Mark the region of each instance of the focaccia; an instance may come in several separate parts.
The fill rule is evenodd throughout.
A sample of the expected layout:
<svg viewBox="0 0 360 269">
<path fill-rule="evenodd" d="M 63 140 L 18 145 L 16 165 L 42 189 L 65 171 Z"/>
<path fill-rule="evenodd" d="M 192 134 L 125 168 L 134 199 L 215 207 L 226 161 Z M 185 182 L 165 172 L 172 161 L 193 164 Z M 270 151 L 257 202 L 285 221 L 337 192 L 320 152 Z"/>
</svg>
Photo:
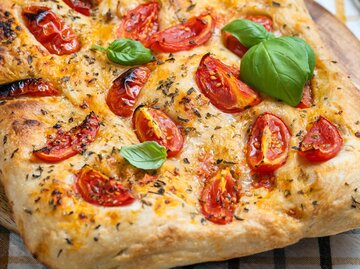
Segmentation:
<svg viewBox="0 0 360 269">
<path fill-rule="evenodd" d="M 216 0 L 162 0 L 156 3 L 158 16 L 143 13 L 139 23 L 152 15 L 157 25 L 136 36 L 136 27 L 124 26 L 124 19 L 137 20 L 138 6 L 150 3 L 139 0 L 80 1 L 84 7 L 73 1 L 8 0 L 0 2 L 0 128 L 1 157 L 0 164 L 0 178 L 10 202 L 18 229 L 27 247 L 38 260 L 51 268 L 88 269 L 167 268 L 201 262 L 230 259 L 292 244 L 305 237 L 314 237 L 334 234 L 360 226 L 360 93 L 339 69 L 325 48 L 302 0 Z M 249 90 L 255 97 L 245 109 L 223 108 L 223 102 L 208 96 L 200 89 L 199 66 L 203 60 L 219 61 L 217 70 L 239 70 L 240 58 L 225 46 L 221 27 L 236 19 L 262 15 L 272 19 L 272 33 L 278 36 L 296 36 L 302 38 L 313 48 L 316 58 L 315 72 L 311 80 L 312 106 L 305 108 L 293 107 L 272 97 Z M 256 135 L 254 129 L 259 116 L 266 125 L 276 117 L 285 127 L 282 134 L 287 137 L 287 144 L 281 143 L 280 150 L 288 152 L 274 169 L 251 162 L 249 144 Z M 122 147 L 137 144 L 157 135 L 156 117 L 163 119 L 169 128 L 167 139 L 159 141 L 167 148 L 168 158 L 160 168 L 151 170 L 139 169 L 130 164 L 119 151 Z M 152 50 L 155 59 L 139 69 L 113 63 L 102 53 L 91 48 L 94 44 L 105 46 L 117 38 L 130 36 L 139 40 Z M 300 146 L 306 147 L 302 141 L 313 125 L 323 119 L 331 123 L 339 142 L 337 153 L 326 160 L 312 161 L 302 156 Z M 157 39 L 158 31 L 189 21 L 195 16 L 203 16 L 201 20 L 211 30 L 201 44 L 191 40 L 186 49 L 168 48 L 163 53 L 165 40 Z M 142 84 L 138 97 L 131 99 L 133 109 L 120 112 L 109 91 L 116 85 L 124 85 L 124 79 L 129 79 L 128 86 Z M 49 16 L 49 9 L 62 21 L 58 26 L 64 32 L 45 35 L 33 26 Z M 49 148 L 65 142 L 68 138 L 77 146 L 52 152 Z M 135 124 L 137 116 L 146 123 L 144 128 Z M 94 181 L 78 183 L 84 175 Z M 210 72 L 210 81 L 217 79 L 215 70 Z M 239 83 L 234 71 L 229 77 Z M 60 35 L 64 35 L 61 45 L 57 44 Z M 40 12 L 28 8 L 41 6 Z M 43 89 L 35 95 L 33 89 Z M 211 21 L 204 22 L 210 15 Z"/>
</svg>

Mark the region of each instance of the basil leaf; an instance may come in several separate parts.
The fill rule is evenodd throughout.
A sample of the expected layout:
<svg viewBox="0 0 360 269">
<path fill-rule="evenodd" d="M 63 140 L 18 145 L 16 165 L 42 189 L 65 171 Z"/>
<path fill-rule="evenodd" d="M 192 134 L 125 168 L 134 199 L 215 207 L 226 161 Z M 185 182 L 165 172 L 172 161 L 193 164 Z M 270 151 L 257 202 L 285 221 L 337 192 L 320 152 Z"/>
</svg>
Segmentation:
<svg viewBox="0 0 360 269">
<path fill-rule="evenodd" d="M 108 47 L 109 48 L 104 48 L 100 46 L 95 45 L 90 48 L 94 50 L 105 51 L 109 60 L 115 63 L 127 66 L 139 65 L 147 63 L 153 60 L 153 56 L 150 50 L 146 48 L 139 42 L 135 40 L 124 38 L 120 38 L 112 42 Z"/>
<path fill-rule="evenodd" d="M 223 27 L 222 31 L 230 33 L 237 39 L 238 39 L 241 44 L 248 48 L 249 48 L 261 42 L 269 39 L 274 38 L 274 35 L 266 30 L 263 25 L 249 20 L 235 20 Z"/>
<path fill-rule="evenodd" d="M 315 54 L 313 50 L 309 44 L 308 44 L 302 39 L 294 37 L 293 40 L 299 42 L 299 46 L 300 45 L 304 46 L 305 51 L 306 50 L 308 58 L 308 62 L 309 68 L 310 69 L 308 73 L 309 74 L 308 79 L 309 80 L 312 78 L 315 66 L 316 61 L 315 58 Z"/>
<path fill-rule="evenodd" d="M 152 141 L 148 141 L 143 143 L 127 146 L 123 146 L 120 150 L 120 153 L 129 163 L 138 168 L 146 170 L 157 169 L 161 167 L 166 160 L 167 156 L 167 152 L 165 147 L 161 146 L 156 142 Z"/>
<path fill-rule="evenodd" d="M 315 67 L 315 58 L 313 50 L 304 40 L 293 37 L 281 37 L 262 42 L 250 49 L 244 56 L 241 62 L 241 70 L 240 75 L 242 80 L 259 91 L 276 98 L 282 100 L 292 106 L 298 105 L 302 98 L 302 94 L 305 84 L 311 77 Z"/>
</svg>

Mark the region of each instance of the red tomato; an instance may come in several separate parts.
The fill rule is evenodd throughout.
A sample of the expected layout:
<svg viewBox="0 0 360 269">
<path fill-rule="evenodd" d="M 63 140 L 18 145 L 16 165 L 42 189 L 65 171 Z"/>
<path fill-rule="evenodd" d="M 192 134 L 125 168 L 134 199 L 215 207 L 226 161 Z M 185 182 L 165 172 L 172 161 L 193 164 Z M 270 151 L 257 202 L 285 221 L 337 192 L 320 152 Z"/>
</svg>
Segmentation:
<svg viewBox="0 0 360 269">
<path fill-rule="evenodd" d="M 135 103 L 142 88 L 148 79 L 150 74 L 150 70 L 146 67 L 138 67 L 130 69 L 122 74 L 114 81 L 112 86 L 109 91 L 106 98 L 106 102 L 109 107 L 114 114 L 125 117 L 131 116 Z"/>
<path fill-rule="evenodd" d="M 273 22 L 271 18 L 267 16 L 263 15 L 250 15 L 245 18 L 248 20 L 250 20 L 258 23 L 264 26 L 267 31 L 271 32 L 273 29 Z"/>
<path fill-rule="evenodd" d="M 201 210 L 206 219 L 214 223 L 219 224 L 226 224 L 232 222 L 235 208 L 239 200 L 239 194 L 240 188 L 232 176 L 229 169 L 223 169 L 217 174 L 206 182 L 201 194 L 200 200 Z"/>
<path fill-rule="evenodd" d="M 118 37 L 129 38 L 134 39 L 139 41 L 146 46 L 148 46 L 148 42 L 150 37 L 158 31 L 159 24 L 158 23 L 158 19 L 160 8 L 159 2 L 149 2 L 140 5 L 134 9 L 129 11 L 124 17 L 118 30 Z"/>
<path fill-rule="evenodd" d="M 100 122 L 94 112 L 91 112 L 80 125 L 73 128 L 67 132 L 60 129 L 55 136 L 48 138 L 47 145 L 43 148 L 34 152 L 34 155 L 38 158 L 46 162 L 53 163 L 61 161 L 69 158 L 77 154 L 85 151 L 86 146 L 94 141 L 98 132 L 100 126 Z"/>
<path fill-rule="evenodd" d="M 34 6 L 23 8 L 22 14 L 25 24 L 29 30 L 34 36 L 49 52 L 53 54 L 62 55 L 69 54 L 77 52 L 80 48 L 80 43 L 77 37 L 74 33 L 69 26 L 65 25 L 65 23 L 54 13 L 50 9 L 46 7 Z"/>
<path fill-rule="evenodd" d="M 2 85 L 0 85 L 0 99 L 9 98 L 14 98 L 22 96 L 37 97 L 49 96 L 58 95 L 59 93 L 53 86 L 51 83 L 43 81 L 44 80 L 37 78 L 38 79 L 31 78 L 17 81 Z"/>
<path fill-rule="evenodd" d="M 275 170 L 284 164 L 288 156 L 289 146 L 291 135 L 285 123 L 278 117 L 270 113 L 264 113 L 258 117 L 252 127 L 247 147 L 247 161 L 251 169 L 257 172 L 270 172 Z"/>
<path fill-rule="evenodd" d="M 188 50 L 201 45 L 209 40 L 212 35 L 215 25 L 214 19 L 209 15 L 202 15 L 204 16 L 193 17 L 181 24 L 177 25 L 156 33 L 152 37 L 149 42 L 150 47 L 153 51 L 160 52 L 169 52 L 169 53 L 181 51 Z"/>
<path fill-rule="evenodd" d="M 311 83 L 309 80 L 304 87 L 303 92 L 302 100 L 301 101 L 297 106 L 297 108 L 306 109 L 304 108 L 309 108 L 313 105 L 312 100 L 312 96 Z"/>
<path fill-rule="evenodd" d="M 67 5 L 76 11 L 86 16 L 90 16 L 91 14 L 91 3 L 87 0 L 63 0 Z"/>
<path fill-rule="evenodd" d="M 168 157 L 172 157 L 178 154 L 182 149 L 184 140 L 180 130 L 172 120 L 172 119 L 163 112 L 159 110 L 152 108 L 144 106 L 139 106 L 135 111 L 133 117 L 133 122 L 134 128 L 138 138 L 141 142 L 148 141 L 155 141 L 161 145 L 167 148 Z"/>
<path fill-rule="evenodd" d="M 85 201 L 94 205 L 107 207 L 111 207 L 124 206 L 133 203 L 135 199 L 133 195 L 118 181 L 114 179 L 109 178 L 98 171 L 88 166 L 84 166 L 77 175 L 76 186 L 76 190 L 82 197 Z"/>
<path fill-rule="evenodd" d="M 199 88 L 204 95 L 209 99 L 212 104 L 220 110 L 227 113 L 234 113 L 243 111 L 245 109 L 255 105 L 261 102 L 259 95 L 238 78 L 238 70 L 235 75 L 232 68 L 224 64 L 220 61 L 207 54 L 202 57 L 202 59 L 196 73 L 196 81 Z"/>
<path fill-rule="evenodd" d="M 244 55 L 248 50 L 248 48 L 241 44 L 240 41 L 231 34 L 227 32 L 224 32 L 223 34 L 223 38 L 225 47 L 235 54 L 239 57 L 242 58 Z"/>
<path fill-rule="evenodd" d="M 273 172 L 268 172 L 270 173 L 255 173 L 251 176 L 252 180 L 252 186 L 255 188 L 261 188 L 272 189 L 275 185 L 275 176 Z"/>
<path fill-rule="evenodd" d="M 239 40 L 235 38 L 232 34 L 225 32 L 224 31 L 223 36 L 223 37 L 226 49 L 227 48 L 235 54 L 241 58 L 242 58 L 244 54 L 248 51 L 248 48 L 241 44 Z M 267 31 L 271 32 L 273 28 L 273 23 L 272 19 L 266 16 L 260 15 L 256 15 L 252 16 L 247 16 L 245 19 L 253 21 L 263 25 Z"/>
<path fill-rule="evenodd" d="M 319 162 L 328 160 L 336 156 L 340 150 L 343 144 L 343 140 L 336 126 L 329 121 L 325 117 L 320 116 L 320 118 L 315 122 L 306 135 L 300 145 L 300 149 L 299 154 L 304 157 L 310 161 L 315 162 Z"/>
</svg>

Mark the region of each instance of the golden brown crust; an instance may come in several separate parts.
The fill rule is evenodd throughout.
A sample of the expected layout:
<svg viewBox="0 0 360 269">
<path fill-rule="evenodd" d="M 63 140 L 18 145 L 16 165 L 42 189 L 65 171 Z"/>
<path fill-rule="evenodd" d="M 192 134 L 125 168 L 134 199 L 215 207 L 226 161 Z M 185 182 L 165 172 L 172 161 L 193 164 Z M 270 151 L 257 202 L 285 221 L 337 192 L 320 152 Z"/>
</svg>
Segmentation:
<svg viewBox="0 0 360 269">
<path fill-rule="evenodd" d="M 270 1 L 245 1 L 234 0 L 212 1 L 199 1 L 187 12 L 188 0 L 162 1 L 161 29 L 184 19 L 209 10 L 217 20 L 217 27 L 211 40 L 203 46 L 173 55 L 161 54 L 157 56 L 161 65 L 151 64 L 152 73 L 140 96 L 138 103 L 159 106 L 175 119 L 179 117 L 188 120 L 177 122 L 186 132 L 185 148 L 179 157 L 170 159 L 156 173 L 158 184 L 141 182 L 145 173 L 130 166 L 117 152 L 121 146 L 138 142 L 129 121 L 113 115 L 106 105 L 104 97 L 112 81 L 126 69 L 110 63 L 100 54 L 89 50 L 93 43 L 106 44 L 114 39 L 119 20 L 116 16 L 137 5 L 139 1 L 121 1 L 119 6 L 113 1 L 102 1 L 94 19 L 79 15 L 62 3 L 42 2 L 61 15 L 80 37 L 82 49 L 72 56 L 54 56 L 47 53 L 22 24 L 20 16 L 21 7 L 40 2 L 14 0 L 0 3 L 0 22 L 13 18 L 10 32 L 0 44 L 0 84 L 29 77 L 41 77 L 51 82 L 63 94 L 59 97 L 25 98 L 0 102 L 0 137 L 2 156 L 0 163 L 0 177 L 12 205 L 17 226 L 29 250 L 42 262 L 53 268 L 85 269 L 90 268 L 163 268 L 205 261 L 226 259 L 250 254 L 291 244 L 302 238 L 333 234 L 359 226 L 360 178 L 360 139 L 354 135 L 360 130 L 359 92 L 331 60 L 302 1 L 296 0 L 278 0 L 276 6 Z M 225 114 L 213 107 L 199 91 L 194 81 L 194 73 L 203 54 L 210 52 L 225 63 L 238 66 L 240 60 L 222 46 L 219 29 L 229 21 L 248 14 L 267 14 L 273 18 L 276 34 L 297 35 L 306 39 L 316 52 L 317 60 L 315 76 L 312 82 L 314 87 L 315 106 L 305 110 L 293 108 L 269 98 L 258 105 L 239 114 Z M 291 149 L 287 163 L 276 172 L 276 185 L 272 190 L 252 188 L 244 153 L 248 129 L 258 114 L 268 111 L 280 116 L 289 127 L 292 134 L 291 147 L 297 147 L 308 127 L 321 114 L 338 126 L 344 141 L 343 150 L 333 159 L 320 164 L 310 164 L 299 157 L 295 149 Z M 243 193 L 235 214 L 237 218 L 231 224 L 220 226 L 205 220 L 200 212 L 198 199 L 201 186 L 197 173 L 201 166 L 199 159 L 205 156 L 217 160 L 227 160 L 218 165 L 230 167 L 242 185 Z M 68 129 L 79 124 L 90 111 L 95 111 L 102 122 L 98 139 L 87 147 L 87 152 L 57 164 L 45 164 L 33 158 L 32 151 L 44 145 L 46 136 L 54 131 L 53 126 L 58 123 Z M 89 164 L 108 176 L 120 179 L 137 194 L 138 200 L 131 206 L 116 208 L 96 207 L 85 202 L 74 191 L 73 185 L 76 173 L 84 164 Z M 0 30 L 0 37 L 5 37 L 4 31 Z M 188 94 L 191 87 L 195 90 Z"/>
</svg>

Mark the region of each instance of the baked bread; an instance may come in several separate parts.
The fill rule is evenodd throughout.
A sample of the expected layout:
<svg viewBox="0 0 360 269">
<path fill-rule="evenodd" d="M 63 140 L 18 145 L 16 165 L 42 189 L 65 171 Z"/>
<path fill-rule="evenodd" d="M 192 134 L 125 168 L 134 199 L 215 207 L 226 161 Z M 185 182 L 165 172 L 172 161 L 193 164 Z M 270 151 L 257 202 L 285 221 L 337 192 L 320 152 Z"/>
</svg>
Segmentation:
<svg viewBox="0 0 360 269">
<path fill-rule="evenodd" d="M 168 150 L 169 157 L 159 169 L 151 171 L 139 169 L 129 164 L 118 151 L 121 147 L 139 143 L 139 135 L 134 131 L 131 117 L 116 115 L 107 103 L 106 97 L 115 80 L 130 68 L 109 62 L 105 55 L 90 49 L 93 44 L 107 44 L 118 37 L 120 23 L 143 1 L 91 1 L 91 17 L 81 14 L 65 3 L 70 1 L 11 0 L 0 2 L 0 80 L 2 100 L 0 104 L 0 136 L 2 156 L 0 163 L 0 178 L 10 202 L 18 229 L 27 247 L 36 258 L 49 267 L 78 269 L 97 268 L 167 268 L 206 261 L 223 260 L 255 253 L 292 244 L 303 238 L 331 235 L 360 226 L 360 168 L 358 164 L 360 157 L 360 94 L 347 77 L 340 71 L 322 43 L 302 0 L 253 1 L 237 0 L 208 1 L 162 0 L 159 10 L 159 29 L 165 29 L 199 14 L 211 14 L 215 21 L 214 30 L 208 40 L 190 49 L 172 53 L 155 53 L 156 61 L 147 64 L 149 76 L 136 101 L 136 107 L 142 105 L 146 108 L 159 109 L 175 122 L 183 140 L 182 148 Z M 225 47 L 221 32 L 222 26 L 235 19 L 258 14 L 272 17 L 274 35 L 295 36 L 303 38 L 314 50 L 316 57 L 316 68 L 312 80 L 313 106 L 305 109 L 293 107 L 266 95 L 261 95 L 262 102 L 254 102 L 250 108 L 232 113 L 222 111 L 201 92 L 195 77 L 200 62 L 207 53 L 230 66 L 238 66 L 240 58 Z M 252 172 L 247 158 L 254 122 L 262 115 L 276 115 L 287 126 L 289 133 L 288 153 L 285 161 L 268 177 Z M 74 51 L 62 54 L 65 47 L 55 48 L 38 41 L 39 35 L 32 34 L 22 12 L 29 6 L 47 6 L 70 27 Z M 337 155 L 323 162 L 312 162 L 301 156 L 299 147 L 310 127 L 323 118 L 331 122 L 343 141 Z M 234 204 L 222 221 L 214 221 L 202 204 L 203 188 L 215 177 L 233 178 Z M 83 194 L 76 183 L 81 174 L 94 173 L 92 178 L 101 177 L 120 187 L 117 191 L 127 193 L 126 198 L 111 207 L 106 199 L 94 204 L 94 198 Z M 66 153 L 67 159 L 52 163 L 41 158 L 38 153 L 48 141 L 68 130 L 82 139 L 84 143 Z M 21 90 L 39 88 L 44 90 L 36 96 Z M 61 152 L 55 152 L 53 162 Z"/>
</svg>

